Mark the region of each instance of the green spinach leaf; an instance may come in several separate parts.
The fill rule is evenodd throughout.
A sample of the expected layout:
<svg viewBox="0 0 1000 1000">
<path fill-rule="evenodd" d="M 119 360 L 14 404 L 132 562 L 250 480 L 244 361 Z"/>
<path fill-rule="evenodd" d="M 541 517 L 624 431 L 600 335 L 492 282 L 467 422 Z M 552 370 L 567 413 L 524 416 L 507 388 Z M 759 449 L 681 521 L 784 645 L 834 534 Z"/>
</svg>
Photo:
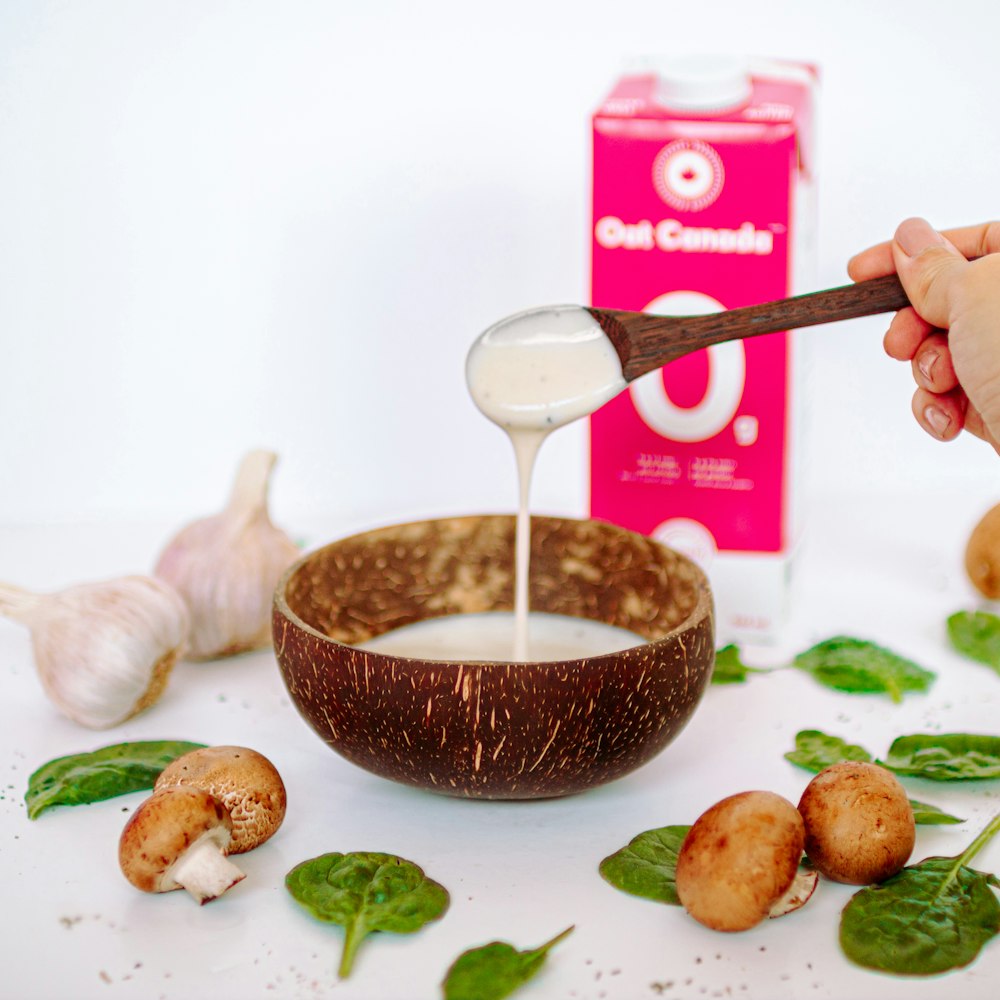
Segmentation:
<svg viewBox="0 0 1000 1000">
<path fill-rule="evenodd" d="M 542 966 L 550 950 L 574 930 L 571 926 L 546 943 L 534 949 L 519 951 L 506 942 L 497 941 L 463 952 L 450 967 L 442 984 L 444 1000 L 503 1000 L 534 976 Z"/>
<path fill-rule="evenodd" d="M 292 896 L 318 919 L 345 927 L 345 939 L 339 971 L 340 978 L 347 978 L 350 974 L 359 945 L 368 934 L 377 931 L 412 933 L 444 915 L 451 899 L 445 888 L 425 875 L 421 868 L 411 862 L 393 855 L 375 852 L 333 852 L 305 861 L 287 873 L 285 884 Z"/>
<path fill-rule="evenodd" d="M 900 737 L 893 742 L 884 761 L 877 761 L 898 775 L 944 781 L 984 779 L 1000 777 L 1000 736 L 958 733 L 954 734 L 918 734 Z"/>
<path fill-rule="evenodd" d="M 850 744 L 838 737 L 829 735 L 817 730 L 804 730 L 797 733 L 795 739 L 795 749 L 786 753 L 785 758 L 794 764 L 817 773 L 829 766 L 844 761 L 855 761 L 870 762 L 872 758 L 871 754 L 861 746 Z"/>
<path fill-rule="evenodd" d="M 933 805 L 910 799 L 910 804 L 913 811 L 915 823 L 919 825 L 946 825 L 963 823 L 965 820 L 945 812 Z"/>
<path fill-rule="evenodd" d="M 841 636 L 828 639 L 795 656 L 793 666 L 806 672 L 824 686 L 850 693 L 884 693 L 899 703 L 905 693 L 927 691 L 937 676 L 915 663 L 871 642 Z"/>
<path fill-rule="evenodd" d="M 144 741 L 115 744 L 90 752 L 66 756 L 52 760 L 38 768 L 29 778 L 25 799 L 29 818 L 34 819 L 47 809 L 61 805 L 89 804 L 135 791 L 151 789 L 162 770 L 177 757 L 196 749 L 202 748 L 204 744 L 181 741 Z"/>
<path fill-rule="evenodd" d="M 989 666 L 1000 674 L 1000 617 L 991 613 L 979 611 L 975 612 L 960 611 L 947 618 L 947 633 L 954 648 L 963 655 Z"/>
<path fill-rule="evenodd" d="M 717 650 L 715 656 L 715 663 L 710 683 L 720 685 L 744 683 L 750 673 L 764 673 L 768 671 L 746 665 L 742 660 L 739 647 L 733 644 L 729 644 Z"/>
<path fill-rule="evenodd" d="M 994 876 L 967 867 L 973 856 L 1000 828 L 998 814 L 963 854 L 955 858 L 934 857 L 907 868 L 883 883 L 863 889 L 854 895 L 841 914 L 840 945 L 849 959 L 864 967 L 903 975 L 933 975 L 969 964 L 990 939 L 1000 932 L 1000 903 L 990 887 L 1000 885 Z"/>
<path fill-rule="evenodd" d="M 627 845 L 600 862 L 599 871 L 603 878 L 616 888 L 629 894 L 669 904 L 680 905 L 676 890 L 676 866 L 678 854 L 690 826 L 676 825 L 649 830 L 637 835 Z"/>
</svg>

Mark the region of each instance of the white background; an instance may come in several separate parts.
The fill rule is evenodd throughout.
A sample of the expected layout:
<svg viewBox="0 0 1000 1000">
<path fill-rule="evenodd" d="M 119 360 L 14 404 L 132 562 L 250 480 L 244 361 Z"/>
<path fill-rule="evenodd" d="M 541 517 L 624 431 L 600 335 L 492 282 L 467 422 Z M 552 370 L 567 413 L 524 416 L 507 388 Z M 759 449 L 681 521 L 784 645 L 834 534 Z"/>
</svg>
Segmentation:
<svg viewBox="0 0 1000 1000">
<path fill-rule="evenodd" d="M 588 264 L 589 115 L 630 57 L 715 50 L 814 60 L 821 65 L 819 285 L 842 284 L 847 257 L 916 212 L 945 227 L 997 216 L 1000 110 L 996 65 L 1000 9 L 994 2 L 688 3 L 408 3 L 0 2 L 0 578 L 39 588 L 149 568 L 168 527 L 219 507 L 241 453 L 261 445 L 281 453 L 273 490 L 274 518 L 311 544 L 375 522 L 514 505 L 513 466 L 506 441 L 467 401 L 462 369 L 468 343 L 493 320 L 533 304 L 586 300 Z M 766 786 L 795 800 L 809 777 L 781 760 L 798 728 L 821 727 L 881 753 L 896 734 L 937 729 L 996 732 L 997 677 L 947 650 L 943 617 L 975 602 L 960 563 L 965 538 L 981 512 L 1000 497 L 999 461 L 976 441 L 936 445 L 911 422 L 909 372 L 881 355 L 882 318 L 803 333 L 812 341 L 807 502 L 811 509 L 789 649 L 841 632 L 876 639 L 939 672 L 934 691 L 897 707 L 879 699 L 831 694 L 791 670 L 733 689 L 713 688 L 682 738 L 642 771 L 593 793 L 551 803 L 477 804 L 423 795 L 370 776 L 327 752 L 294 715 L 268 652 L 213 665 L 180 664 L 161 705 L 109 734 L 88 733 L 56 715 L 39 690 L 26 631 L 0 622 L 0 862 L 3 998 L 318 997 L 400 1000 L 435 996 L 444 967 L 465 947 L 500 936 L 529 947 L 576 921 L 578 929 L 523 997 L 625 1000 L 733 995 L 764 1000 L 993 998 L 1000 970 L 996 941 L 972 968 L 938 981 L 893 980 L 851 968 L 836 949 L 836 917 L 851 891 L 828 884 L 802 914 L 736 937 L 709 934 L 682 914 L 614 893 L 594 873 L 598 861 L 644 828 L 688 821 L 730 791 Z M 113 844 L 137 796 L 26 821 L 22 798 L 27 774 L 48 758 L 121 740 L 166 737 L 257 745 L 280 766 L 293 804 L 279 837 L 247 858 L 248 880 L 204 910 L 178 892 L 159 899 L 136 894 L 116 872 Z M 348 985 L 333 976 L 341 933 L 308 920 L 285 895 L 280 880 L 293 863 L 326 850 L 390 850 L 413 858 L 452 890 L 452 913 L 419 936 L 372 941 Z M 570 427 L 545 444 L 534 500 L 539 511 L 584 512 L 584 430 Z M 996 784 L 909 790 L 969 819 L 962 827 L 921 830 L 916 854 L 958 853 L 996 809 Z M 1000 871 L 1000 843 L 981 855 L 980 867 Z"/>
<path fill-rule="evenodd" d="M 819 285 L 844 283 L 846 258 L 916 212 L 944 227 L 996 216 L 1000 119 L 995 64 L 1000 8 L 992 2 L 692 3 L 645 2 L 501 3 L 26 2 L 3 0 L 0 20 L 0 522 L 192 516 L 217 506 L 243 450 L 266 445 L 281 454 L 273 493 L 276 518 L 286 524 L 382 523 L 427 513 L 510 508 L 515 498 L 508 444 L 467 400 L 462 365 L 471 339 L 496 319 L 535 304 L 586 301 L 589 263 L 589 117 L 627 61 L 643 55 L 719 51 L 814 60 L 821 66 Z M 910 423 L 908 371 L 881 355 L 882 318 L 808 332 L 815 346 L 808 492 L 978 484 L 998 470 L 972 443 L 938 448 Z M 534 494 L 538 510 L 581 514 L 585 508 L 584 428 L 580 425 L 548 441 Z"/>
</svg>

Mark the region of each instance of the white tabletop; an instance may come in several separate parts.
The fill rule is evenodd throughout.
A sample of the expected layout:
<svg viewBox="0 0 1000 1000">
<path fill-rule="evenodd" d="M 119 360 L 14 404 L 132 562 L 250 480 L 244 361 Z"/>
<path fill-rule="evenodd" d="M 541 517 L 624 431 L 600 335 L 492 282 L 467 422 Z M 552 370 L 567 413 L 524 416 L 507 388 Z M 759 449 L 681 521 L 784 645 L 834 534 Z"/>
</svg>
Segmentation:
<svg viewBox="0 0 1000 1000">
<path fill-rule="evenodd" d="M 499 937 L 524 948 L 542 943 L 572 923 L 577 928 L 518 997 L 628 1000 L 639 998 L 869 998 L 994 997 L 1000 973 L 1000 943 L 992 942 L 970 968 L 932 979 L 897 979 L 849 965 L 837 946 L 838 914 L 854 890 L 824 881 L 805 910 L 742 934 L 718 935 L 693 922 L 682 910 L 626 896 L 608 886 L 596 872 L 599 861 L 645 828 L 690 822 L 718 798 L 743 789 L 768 788 L 796 801 L 810 776 L 782 759 L 800 728 L 820 728 L 882 753 L 897 734 L 927 731 L 998 732 L 1000 677 L 948 650 L 943 630 L 948 613 L 977 603 L 960 565 L 965 538 L 991 497 L 942 495 L 938 497 L 832 498 L 813 504 L 797 574 L 795 619 L 782 649 L 751 652 L 766 665 L 833 634 L 853 634 L 888 646 L 939 673 L 932 691 L 895 706 L 885 698 L 833 693 L 793 670 L 753 678 L 744 686 L 710 688 L 689 727 L 654 762 L 609 786 L 568 799 L 520 803 L 472 802 L 433 796 L 371 776 L 330 752 L 296 715 L 269 651 L 214 663 L 179 665 L 160 704 L 109 733 L 84 730 L 54 712 L 34 675 L 26 630 L 0 621 L 0 766 L 0 881 L 4 916 L 0 995 L 12 998 L 245 998 L 250 997 L 435 998 L 445 969 L 462 950 Z M 118 871 L 116 851 L 120 829 L 143 793 L 26 819 L 23 797 L 29 773 L 53 757 L 121 741 L 159 738 L 249 745 L 268 755 L 281 771 L 290 794 L 287 821 L 272 841 L 240 859 L 248 877 L 221 899 L 200 908 L 183 892 L 150 897 L 134 890 Z M 363 943 L 352 978 L 342 983 L 335 977 L 343 932 L 313 920 L 287 895 L 282 879 L 294 864 L 327 851 L 379 850 L 410 858 L 451 891 L 451 908 L 442 920 L 411 936 L 379 935 Z M 84 526 L 0 528 L 0 577 L 40 590 L 145 568 L 166 535 L 161 526 Z M 909 782 L 910 794 L 968 818 L 962 826 L 919 828 L 915 857 L 959 853 L 1000 806 L 1000 782 L 949 785 Z M 1000 871 L 1000 843 L 991 844 L 977 860 L 977 868 Z M 322 526 L 308 541 L 318 545 L 356 526 Z"/>
</svg>

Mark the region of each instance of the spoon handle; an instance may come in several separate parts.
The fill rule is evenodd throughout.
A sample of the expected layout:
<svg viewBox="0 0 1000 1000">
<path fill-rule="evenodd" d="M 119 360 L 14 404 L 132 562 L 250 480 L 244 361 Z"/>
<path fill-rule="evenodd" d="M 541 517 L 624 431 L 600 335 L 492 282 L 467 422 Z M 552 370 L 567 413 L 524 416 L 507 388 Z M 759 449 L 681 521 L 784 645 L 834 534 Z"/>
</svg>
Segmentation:
<svg viewBox="0 0 1000 1000">
<path fill-rule="evenodd" d="M 897 310 L 910 304 L 897 275 L 891 274 L 882 277 L 794 297 L 782 301 L 746 307 L 719 314 L 719 318 L 728 317 L 733 331 L 745 331 L 746 337 L 764 332 L 773 332 L 845 320 Z"/>
<path fill-rule="evenodd" d="M 717 343 L 781 331 L 899 310 L 909 304 L 898 277 L 890 275 L 786 299 L 700 316 L 656 316 L 651 314 L 597 309 L 590 310 L 613 343 L 621 359 L 625 380 L 630 381 L 677 358 Z"/>
</svg>

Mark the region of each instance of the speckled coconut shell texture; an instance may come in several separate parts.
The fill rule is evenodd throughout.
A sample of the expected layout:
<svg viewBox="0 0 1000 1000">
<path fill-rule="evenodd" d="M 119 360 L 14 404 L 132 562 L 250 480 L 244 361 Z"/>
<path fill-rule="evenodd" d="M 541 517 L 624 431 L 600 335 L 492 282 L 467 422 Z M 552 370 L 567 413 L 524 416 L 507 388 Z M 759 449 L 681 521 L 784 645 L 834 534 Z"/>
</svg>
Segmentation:
<svg viewBox="0 0 1000 1000">
<path fill-rule="evenodd" d="M 605 783 L 646 763 L 675 737 L 690 718 L 708 682 L 714 661 L 714 632 L 711 594 L 703 572 L 685 557 L 643 536 L 600 522 L 538 517 L 532 519 L 530 602 L 532 610 L 590 618 L 634 631 L 648 641 L 634 648 L 584 660 L 539 663 L 449 662 L 402 658 L 355 648 L 352 644 L 417 621 L 445 615 L 512 609 L 514 518 L 500 515 L 442 519 L 380 529 L 342 540 L 311 553 L 291 567 L 277 587 L 273 620 L 275 653 L 289 693 L 302 715 L 332 748 L 356 764 L 386 778 L 456 796 L 496 799 L 520 799 L 566 795 Z"/>
</svg>

